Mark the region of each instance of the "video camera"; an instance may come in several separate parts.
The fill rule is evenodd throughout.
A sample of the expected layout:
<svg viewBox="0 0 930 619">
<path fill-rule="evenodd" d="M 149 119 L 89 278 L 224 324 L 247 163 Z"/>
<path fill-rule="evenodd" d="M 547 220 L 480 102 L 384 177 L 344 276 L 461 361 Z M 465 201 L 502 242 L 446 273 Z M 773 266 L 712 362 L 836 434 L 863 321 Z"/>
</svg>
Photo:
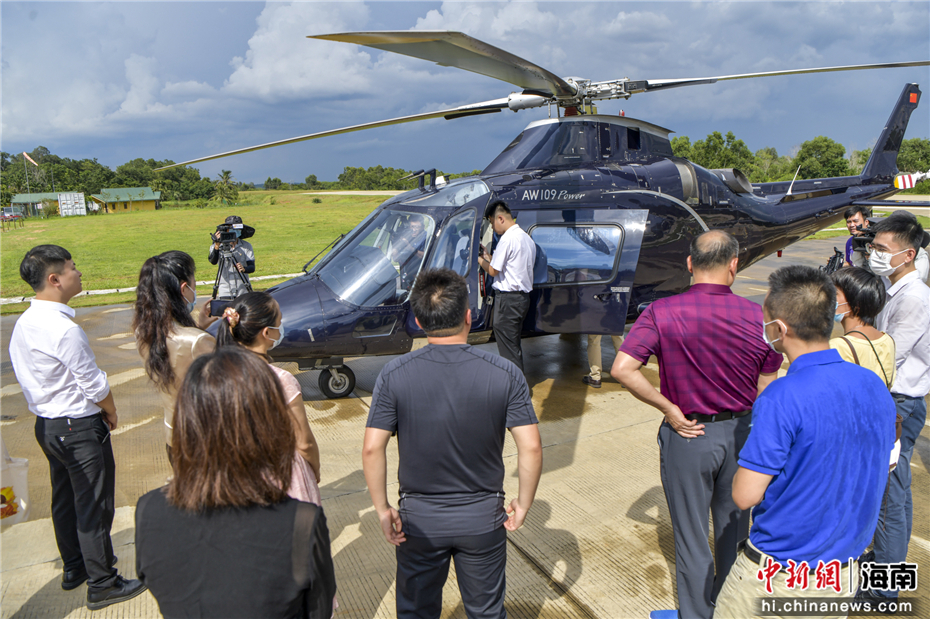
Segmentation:
<svg viewBox="0 0 930 619">
<path fill-rule="evenodd" d="M 869 227 L 857 226 L 857 230 L 861 233 L 859 236 L 852 237 L 852 247 L 853 251 L 868 254 L 868 245 L 874 241 L 876 234 L 874 231 L 874 225 L 884 220 L 888 217 L 893 217 L 900 211 L 896 211 L 886 217 L 871 217 L 866 220 L 869 222 Z M 926 249 L 930 244 L 930 233 L 925 229 L 921 246 Z"/>
<path fill-rule="evenodd" d="M 244 239 L 251 238 L 255 232 L 255 228 L 239 223 L 225 223 L 217 226 L 215 233 L 210 235 L 212 240 L 220 244 L 220 250 L 228 253 L 232 251 L 232 244 L 240 239 Z"/>
</svg>

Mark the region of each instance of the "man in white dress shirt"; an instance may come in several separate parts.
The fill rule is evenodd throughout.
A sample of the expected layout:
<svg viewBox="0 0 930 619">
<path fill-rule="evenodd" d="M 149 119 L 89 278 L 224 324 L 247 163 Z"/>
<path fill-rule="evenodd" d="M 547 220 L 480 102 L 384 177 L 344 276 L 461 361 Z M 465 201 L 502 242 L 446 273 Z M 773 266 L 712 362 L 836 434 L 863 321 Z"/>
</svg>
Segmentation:
<svg viewBox="0 0 930 619">
<path fill-rule="evenodd" d="M 523 373 L 524 368 L 520 337 L 524 320 L 529 308 L 529 296 L 533 283 L 533 270 L 536 254 L 536 245 L 526 232 L 516 223 L 510 210 L 502 201 L 488 207 L 485 217 L 490 220 L 494 231 L 500 238 L 492 258 L 485 249 L 479 257 L 479 265 L 490 275 L 497 278 L 492 287 L 496 290 L 493 329 L 500 356 L 515 363 Z"/>
<path fill-rule="evenodd" d="M 874 561 L 887 564 L 905 562 L 912 528 L 911 460 L 916 440 L 924 426 L 927 413 L 925 397 L 930 391 L 930 289 L 921 279 L 915 263 L 925 232 L 913 214 L 897 212 L 873 225 L 876 235 L 872 245 L 869 259 L 871 271 L 886 278 L 887 298 L 885 306 L 876 319 L 876 328 L 894 338 L 896 349 L 896 374 L 891 390 L 898 414 L 903 417 L 900 454 L 896 468 L 890 473 L 887 488 L 874 538 Z M 897 591 L 865 590 L 856 597 L 886 602 L 888 597 L 897 597 Z"/>
<path fill-rule="evenodd" d="M 52 487 L 52 519 L 64 570 L 61 587 L 70 591 L 88 581 L 87 608 L 95 610 L 135 597 L 147 588 L 139 580 L 125 580 L 116 570 L 110 535 L 114 515 L 115 469 L 110 432 L 117 427 L 117 412 L 106 374 L 99 369 L 85 333 L 72 319 L 76 312 L 66 304 L 82 290 L 81 276 L 68 251 L 56 245 L 41 245 L 30 250 L 21 263 L 20 276 L 37 292 L 31 306 L 16 322 L 10 342 L 10 359 L 29 408 L 36 415 L 35 436 L 48 460 Z"/>
</svg>

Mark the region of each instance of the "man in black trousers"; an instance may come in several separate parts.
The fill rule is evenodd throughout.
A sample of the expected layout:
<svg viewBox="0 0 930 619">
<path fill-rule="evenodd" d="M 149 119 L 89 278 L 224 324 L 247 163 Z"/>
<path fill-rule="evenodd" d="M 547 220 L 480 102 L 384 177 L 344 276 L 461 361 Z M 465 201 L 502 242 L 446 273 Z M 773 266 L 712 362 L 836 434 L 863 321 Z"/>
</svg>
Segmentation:
<svg viewBox="0 0 930 619">
<path fill-rule="evenodd" d="M 81 274 L 68 251 L 56 245 L 40 245 L 29 251 L 20 265 L 20 275 L 37 293 L 30 307 L 17 321 L 10 341 L 10 355 L 14 370 L 30 410 L 36 415 L 35 436 L 48 460 L 52 487 L 52 519 L 64 570 L 61 587 L 70 591 L 88 581 L 87 608 L 95 610 L 133 598 L 147 589 L 139 580 L 125 580 L 116 570 L 110 535 L 114 515 L 115 470 L 110 431 L 117 427 L 116 407 L 105 373 L 97 367 L 86 334 L 73 320 L 75 313 L 67 303 L 82 290 Z"/>
<path fill-rule="evenodd" d="M 471 321 L 466 280 L 448 268 L 420 272 L 410 302 L 418 325 L 427 333 L 428 345 L 387 363 L 376 381 L 364 440 L 363 463 L 365 477 L 386 540 L 397 547 L 396 616 L 400 619 L 435 619 L 441 615 L 443 588 L 453 556 L 464 607 L 469 619 L 504 619 L 504 604 L 507 531 L 518 530 L 533 502 L 541 472 L 542 446 L 525 378 L 512 362 L 468 345 L 467 340 Z M 505 470 L 502 455 L 505 433 L 509 429 L 517 447 L 518 493 L 506 509 L 503 485 Z M 396 510 L 388 502 L 386 448 L 394 432 L 398 438 L 400 497 Z"/>
<path fill-rule="evenodd" d="M 485 250 L 479 257 L 479 266 L 496 279 L 492 287 L 496 290 L 493 329 L 500 355 L 516 364 L 520 371 L 524 371 L 521 341 L 522 326 L 529 308 L 530 299 L 529 294 L 532 289 L 536 251 L 536 245 L 530 237 L 515 221 L 510 209 L 502 201 L 490 206 L 486 212 L 486 218 L 490 220 L 495 234 L 500 237 L 492 258 Z"/>
</svg>

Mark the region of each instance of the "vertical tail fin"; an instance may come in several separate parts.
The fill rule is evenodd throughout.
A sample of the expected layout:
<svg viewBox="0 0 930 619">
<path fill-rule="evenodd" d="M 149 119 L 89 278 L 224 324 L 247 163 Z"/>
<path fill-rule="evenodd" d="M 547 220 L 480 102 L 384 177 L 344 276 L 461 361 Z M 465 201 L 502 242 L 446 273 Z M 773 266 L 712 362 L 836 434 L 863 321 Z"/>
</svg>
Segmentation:
<svg viewBox="0 0 930 619">
<path fill-rule="evenodd" d="M 898 173 L 896 162 L 897 157 L 912 111 L 917 108 L 921 93 L 918 84 L 906 84 L 860 176 L 864 180 L 882 177 L 892 178 Z"/>
</svg>

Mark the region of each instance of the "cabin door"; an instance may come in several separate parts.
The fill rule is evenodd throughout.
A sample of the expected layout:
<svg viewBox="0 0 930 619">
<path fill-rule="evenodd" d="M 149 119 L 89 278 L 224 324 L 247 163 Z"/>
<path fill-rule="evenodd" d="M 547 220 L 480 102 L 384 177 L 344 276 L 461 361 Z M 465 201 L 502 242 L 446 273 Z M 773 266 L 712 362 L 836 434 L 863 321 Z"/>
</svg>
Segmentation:
<svg viewBox="0 0 930 619">
<path fill-rule="evenodd" d="M 520 223 L 535 242 L 545 261 L 545 280 L 538 273 L 533 293 L 533 302 L 524 327 L 524 331 L 617 335 L 623 334 L 648 210 L 586 209 L 580 205 L 567 210 L 543 210 L 520 213 Z"/>
</svg>

